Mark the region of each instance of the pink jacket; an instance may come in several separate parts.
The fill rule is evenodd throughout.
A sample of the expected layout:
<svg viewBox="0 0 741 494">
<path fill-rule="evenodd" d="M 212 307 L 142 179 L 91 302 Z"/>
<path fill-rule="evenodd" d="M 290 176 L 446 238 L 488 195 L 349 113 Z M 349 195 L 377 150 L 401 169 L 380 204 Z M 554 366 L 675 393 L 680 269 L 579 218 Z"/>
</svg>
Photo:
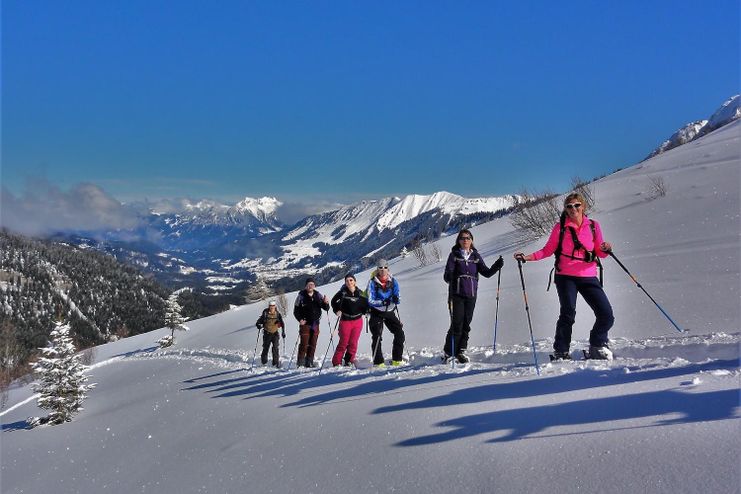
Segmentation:
<svg viewBox="0 0 741 494">
<path fill-rule="evenodd" d="M 567 227 L 572 227 L 576 230 L 578 239 L 587 250 L 592 251 L 597 246 L 601 245 L 604 241 L 599 223 L 585 216 L 580 229 L 568 216 L 564 225 L 567 229 L 564 233 L 562 244 L 562 253 L 571 254 L 577 257 L 583 257 L 585 253 L 581 250 L 574 252 L 574 242 Z M 589 263 L 567 257 L 562 255 L 557 274 L 579 277 L 597 277 L 597 267 L 596 262 Z M 554 254 L 557 247 L 560 230 L 560 223 L 555 223 L 547 242 L 543 248 L 533 253 L 534 260 L 540 260 Z M 608 253 L 596 248 L 597 257 L 603 258 L 607 257 Z M 595 233 L 593 237 L 589 222 L 595 223 Z"/>
</svg>

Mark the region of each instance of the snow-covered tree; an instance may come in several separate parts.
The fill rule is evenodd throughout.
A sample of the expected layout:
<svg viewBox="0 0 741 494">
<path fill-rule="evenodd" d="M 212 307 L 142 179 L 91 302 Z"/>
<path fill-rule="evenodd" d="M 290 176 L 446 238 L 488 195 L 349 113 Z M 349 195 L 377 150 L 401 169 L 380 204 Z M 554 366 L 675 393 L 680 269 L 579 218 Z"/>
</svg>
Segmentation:
<svg viewBox="0 0 741 494">
<path fill-rule="evenodd" d="M 178 294 L 173 292 L 168 298 L 165 310 L 165 326 L 171 330 L 171 335 L 161 338 L 158 342 L 159 346 L 164 348 L 174 344 L 174 334 L 176 330 L 187 331 L 189 328 L 184 324 L 188 319 L 182 316 L 182 308 L 177 300 Z"/>
<path fill-rule="evenodd" d="M 48 423 L 53 425 L 71 421 L 73 415 L 82 410 L 82 403 L 88 391 L 93 388 L 96 384 L 87 384 L 88 378 L 84 374 L 86 367 L 82 364 L 80 356 L 76 354 L 75 347 L 70 336 L 70 326 L 57 321 L 51 333 L 51 340 L 48 346 L 42 349 L 43 356 L 32 366 L 40 378 L 34 386 L 34 391 L 39 393 L 38 404 L 40 408 L 50 410 L 49 416 L 45 418 L 36 418 L 31 420 L 31 425 L 38 425 L 44 423 Z"/>
<path fill-rule="evenodd" d="M 402 258 L 406 258 L 409 255 L 408 250 L 405 245 L 401 250 L 400 255 Z"/>
</svg>

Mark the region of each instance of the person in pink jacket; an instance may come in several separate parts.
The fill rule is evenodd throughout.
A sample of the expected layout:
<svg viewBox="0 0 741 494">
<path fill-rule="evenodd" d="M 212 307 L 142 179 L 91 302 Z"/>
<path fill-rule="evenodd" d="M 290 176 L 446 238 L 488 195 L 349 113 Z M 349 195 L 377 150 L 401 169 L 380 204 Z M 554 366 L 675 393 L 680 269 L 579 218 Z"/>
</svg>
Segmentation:
<svg viewBox="0 0 741 494">
<path fill-rule="evenodd" d="M 575 321 L 577 293 L 581 295 L 597 317 L 590 333 L 589 357 L 599 359 L 612 359 L 612 353 L 608 346 L 608 332 L 614 323 L 614 318 L 612 308 L 597 276 L 598 258 L 607 257 L 612 248 L 611 244 L 604 241 L 599 223 L 585 215 L 586 202 L 580 193 L 571 193 L 565 197 L 562 220 L 554 226 L 546 244 L 542 249 L 528 255 L 518 252 L 514 254 L 515 259 L 523 261 L 537 261 L 556 254 L 554 281 L 557 289 L 560 305 L 560 314 L 557 322 L 553 356 L 557 359 L 571 359 L 569 351 L 573 325 Z"/>
</svg>

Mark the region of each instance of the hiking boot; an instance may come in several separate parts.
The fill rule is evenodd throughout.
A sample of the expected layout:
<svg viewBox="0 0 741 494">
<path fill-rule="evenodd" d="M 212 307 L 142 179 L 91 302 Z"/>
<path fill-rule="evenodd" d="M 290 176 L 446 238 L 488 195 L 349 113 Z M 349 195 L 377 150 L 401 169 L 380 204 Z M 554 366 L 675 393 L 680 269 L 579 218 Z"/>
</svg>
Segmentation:
<svg viewBox="0 0 741 494">
<path fill-rule="evenodd" d="M 282 367 L 281 363 L 279 362 L 273 362 L 273 366 L 279 369 Z"/>
<path fill-rule="evenodd" d="M 317 367 L 317 364 L 312 360 L 307 359 L 305 365 L 307 367 L 313 368 Z"/>
<path fill-rule="evenodd" d="M 609 360 L 613 360 L 613 354 L 611 350 L 610 350 L 608 346 L 603 346 L 599 347 L 595 346 L 590 346 L 589 351 L 589 359 Z"/>
<path fill-rule="evenodd" d="M 392 360 L 391 365 L 394 366 L 399 366 L 403 365 L 404 362 L 401 360 Z"/>
<path fill-rule="evenodd" d="M 470 361 L 470 359 L 465 353 L 461 352 L 456 357 L 457 362 L 463 364 L 469 363 Z"/>
<path fill-rule="evenodd" d="M 386 366 L 385 362 L 381 362 L 377 364 L 374 364 L 374 367 L 381 368 L 387 367 Z"/>
<path fill-rule="evenodd" d="M 444 352 L 441 358 L 443 362 L 444 363 L 445 363 L 449 362 L 452 357 L 448 353 Z"/>
</svg>

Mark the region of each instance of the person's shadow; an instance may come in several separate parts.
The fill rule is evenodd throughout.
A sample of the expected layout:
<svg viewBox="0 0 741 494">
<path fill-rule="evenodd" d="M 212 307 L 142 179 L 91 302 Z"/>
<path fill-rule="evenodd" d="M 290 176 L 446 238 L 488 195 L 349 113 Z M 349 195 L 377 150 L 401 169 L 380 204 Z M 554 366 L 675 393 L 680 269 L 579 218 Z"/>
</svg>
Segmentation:
<svg viewBox="0 0 741 494">
<path fill-rule="evenodd" d="M 395 446 L 416 446 L 438 443 L 485 434 L 497 434 L 486 442 L 492 443 L 511 441 L 531 437 L 552 427 L 593 424 L 598 424 L 594 431 L 617 430 L 613 422 L 620 420 L 657 417 L 657 421 L 651 424 L 631 427 L 649 427 L 685 423 L 722 420 L 738 418 L 739 394 L 737 389 L 701 393 L 689 391 L 667 390 L 584 400 L 558 404 L 489 412 L 461 417 L 437 423 L 437 427 L 450 429 L 444 432 L 412 438 L 399 442 Z M 559 433 L 547 437 L 568 435 L 570 433 Z M 579 434 L 586 433 L 580 430 Z"/>
</svg>

